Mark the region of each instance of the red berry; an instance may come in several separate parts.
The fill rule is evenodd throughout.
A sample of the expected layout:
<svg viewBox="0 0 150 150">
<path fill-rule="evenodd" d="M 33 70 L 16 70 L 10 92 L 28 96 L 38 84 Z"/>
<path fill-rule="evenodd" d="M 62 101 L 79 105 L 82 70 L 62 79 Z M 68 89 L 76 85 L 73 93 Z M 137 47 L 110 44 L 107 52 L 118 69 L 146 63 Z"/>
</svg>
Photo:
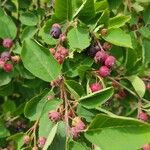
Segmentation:
<svg viewBox="0 0 150 150">
<path fill-rule="evenodd" d="M 11 72 L 13 68 L 13 65 L 11 64 L 4 64 L 3 69 L 5 72 Z"/>
<path fill-rule="evenodd" d="M 150 83 L 147 83 L 146 88 L 148 90 L 150 90 Z"/>
<path fill-rule="evenodd" d="M 118 94 L 120 98 L 125 98 L 126 96 L 126 94 L 124 90 L 120 90 Z"/>
<path fill-rule="evenodd" d="M 150 145 L 149 144 L 145 144 L 142 149 L 145 150 L 150 150 Z"/>
<path fill-rule="evenodd" d="M 138 118 L 143 121 L 147 121 L 148 120 L 148 116 L 145 112 L 141 111 L 139 114 Z"/>
<path fill-rule="evenodd" d="M 108 67 L 112 67 L 115 63 L 116 62 L 116 58 L 112 56 L 108 56 L 105 61 L 105 65 Z"/>
<path fill-rule="evenodd" d="M 72 126 L 76 127 L 78 130 L 83 131 L 81 130 L 85 129 L 85 125 L 83 121 L 82 121 L 80 117 L 75 117 L 72 122 Z"/>
<path fill-rule="evenodd" d="M 65 34 L 61 34 L 60 37 L 59 37 L 61 42 L 64 42 L 66 39 L 66 35 Z"/>
<path fill-rule="evenodd" d="M 107 59 L 108 55 L 105 51 L 98 51 L 95 56 L 94 59 L 96 63 L 99 62 L 103 62 Z"/>
<path fill-rule="evenodd" d="M 102 66 L 102 68 L 101 66 L 98 72 L 101 77 L 108 77 L 106 76 L 110 75 L 111 70 L 106 66 Z"/>
<path fill-rule="evenodd" d="M 30 140 L 30 136 L 26 135 L 25 135 L 23 140 L 24 142 L 24 144 L 28 145 L 29 144 L 31 139 Z"/>
<path fill-rule="evenodd" d="M 38 146 L 41 148 L 43 148 L 46 142 L 46 138 L 44 137 L 39 137 L 38 142 Z"/>
<path fill-rule="evenodd" d="M 61 118 L 61 114 L 58 112 L 54 110 L 55 111 L 50 111 L 48 115 L 50 120 L 53 122 L 58 122 Z"/>
<path fill-rule="evenodd" d="M 11 48 L 13 44 L 13 43 L 12 39 L 8 38 L 7 38 L 3 40 L 3 47 L 7 48 Z"/>
<path fill-rule="evenodd" d="M 1 54 L 0 58 L 1 56 L 1 60 L 5 61 L 5 62 L 9 60 L 10 60 L 11 56 L 9 52 L 7 51 L 6 51 L 2 53 Z"/>
<path fill-rule="evenodd" d="M 103 89 L 102 85 L 98 83 L 94 83 L 90 85 L 90 88 L 92 92 L 101 91 L 99 90 Z"/>
</svg>

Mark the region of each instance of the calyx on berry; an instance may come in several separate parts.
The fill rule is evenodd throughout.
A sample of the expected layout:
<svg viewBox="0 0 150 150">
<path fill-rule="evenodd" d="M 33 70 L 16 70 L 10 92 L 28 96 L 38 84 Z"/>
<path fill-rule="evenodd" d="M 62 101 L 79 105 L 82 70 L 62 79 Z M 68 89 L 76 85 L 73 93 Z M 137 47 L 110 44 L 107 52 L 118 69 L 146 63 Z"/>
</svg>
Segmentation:
<svg viewBox="0 0 150 150">
<path fill-rule="evenodd" d="M 3 47 L 7 48 L 11 48 L 13 46 L 13 42 L 12 39 L 8 38 L 7 38 L 3 40 Z"/>
<path fill-rule="evenodd" d="M 62 33 L 61 28 L 59 24 L 54 24 L 53 23 L 52 28 L 50 32 L 51 36 L 56 39 L 58 39 L 60 37 L 61 33 Z"/>
<path fill-rule="evenodd" d="M 48 115 L 49 119 L 53 122 L 57 122 L 61 120 L 61 115 L 58 111 L 54 110 L 52 111 L 50 111 Z"/>
<path fill-rule="evenodd" d="M 94 83 L 90 85 L 90 88 L 92 92 L 96 92 L 101 90 L 102 88 L 103 90 L 103 86 L 101 84 L 97 83 Z"/>
</svg>

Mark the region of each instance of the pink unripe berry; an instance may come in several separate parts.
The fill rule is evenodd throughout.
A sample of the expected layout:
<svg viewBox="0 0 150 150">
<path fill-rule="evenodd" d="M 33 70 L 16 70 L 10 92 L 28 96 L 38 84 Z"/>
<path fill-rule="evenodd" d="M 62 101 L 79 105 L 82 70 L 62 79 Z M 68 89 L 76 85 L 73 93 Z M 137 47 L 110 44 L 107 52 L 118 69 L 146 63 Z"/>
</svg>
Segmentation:
<svg viewBox="0 0 150 150">
<path fill-rule="evenodd" d="M 90 85 L 90 88 L 92 92 L 101 91 L 99 90 L 103 89 L 102 85 L 98 83 L 94 83 Z"/>
<path fill-rule="evenodd" d="M 106 76 L 110 75 L 111 70 L 106 66 L 101 66 L 98 72 L 98 74 L 102 77 L 108 77 Z"/>
<path fill-rule="evenodd" d="M 99 62 L 103 62 L 107 59 L 108 55 L 105 51 L 98 51 L 95 56 L 94 59 L 96 63 Z"/>
<path fill-rule="evenodd" d="M 71 129 L 71 133 L 73 137 L 74 139 L 75 137 L 75 139 L 80 137 L 80 133 L 81 133 L 76 127 L 72 127 Z"/>
<path fill-rule="evenodd" d="M 126 94 L 124 90 L 120 90 L 118 93 L 119 97 L 121 98 L 125 98 L 126 96 Z"/>
<path fill-rule="evenodd" d="M 143 121 L 147 121 L 148 120 L 148 116 L 145 112 L 141 111 L 139 114 L 138 118 Z"/>
<path fill-rule="evenodd" d="M 59 38 L 61 42 L 64 42 L 66 39 L 66 35 L 65 34 L 61 34 Z"/>
<path fill-rule="evenodd" d="M 4 61 L 0 59 L 0 68 L 4 68 L 3 67 L 5 63 Z"/>
<path fill-rule="evenodd" d="M 11 64 L 4 64 L 3 69 L 5 72 L 11 72 L 13 68 L 13 65 Z"/>
<path fill-rule="evenodd" d="M 116 58 L 112 56 L 108 56 L 105 61 L 105 65 L 108 67 L 112 67 L 115 63 L 116 62 Z"/>
<path fill-rule="evenodd" d="M 8 38 L 7 38 L 3 40 L 3 47 L 7 48 L 11 48 L 13 44 L 13 43 L 12 39 Z"/>
<path fill-rule="evenodd" d="M 83 131 L 81 130 L 85 129 L 85 125 L 83 121 L 82 121 L 80 117 L 75 117 L 72 122 L 72 126 L 76 127 L 79 131 Z"/>
<path fill-rule="evenodd" d="M 58 112 L 54 110 L 55 111 L 50 111 L 48 115 L 50 120 L 53 122 L 58 122 L 61 118 L 61 114 Z"/>
<path fill-rule="evenodd" d="M 26 135 L 25 135 L 23 140 L 24 142 L 24 144 L 28 145 L 29 144 L 31 139 L 30 140 L 30 136 Z"/>
<path fill-rule="evenodd" d="M 41 148 L 43 148 L 46 142 L 46 138 L 44 137 L 39 137 L 38 142 L 38 146 Z"/>
<path fill-rule="evenodd" d="M 2 60 L 6 62 L 6 61 L 10 60 L 11 56 L 9 52 L 7 51 L 5 51 L 1 53 L 1 60 Z"/>
<path fill-rule="evenodd" d="M 11 61 L 16 64 L 19 63 L 21 59 L 20 56 L 16 55 L 15 56 L 11 56 Z"/>
<path fill-rule="evenodd" d="M 148 90 L 150 90 L 150 83 L 147 83 L 146 88 Z"/>
<path fill-rule="evenodd" d="M 55 49 L 54 48 L 50 48 L 49 50 L 52 55 L 56 54 L 55 53 Z"/>
<path fill-rule="evenodd" d="M 142 149 L 145 150 L 150 150 L 150 145 L 149 144 L 145 144 Z"/>
</svg>

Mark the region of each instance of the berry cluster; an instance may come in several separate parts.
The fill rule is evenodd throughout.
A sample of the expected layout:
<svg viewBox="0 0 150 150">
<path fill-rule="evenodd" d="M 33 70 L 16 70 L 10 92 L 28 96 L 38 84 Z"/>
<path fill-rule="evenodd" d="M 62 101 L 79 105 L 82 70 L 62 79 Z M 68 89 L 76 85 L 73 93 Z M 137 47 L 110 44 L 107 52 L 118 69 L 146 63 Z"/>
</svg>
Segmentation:
<svg viewBox="0 0 150 150">
<path fill-rule="evenodd" d="M 58 45 L 56 49 L 54 48 L 50 48 L 50 50 L 51 54 L 52 54 L 59 64 L 62 64 L 67 56 L 69 55 L 69 53 L 68 49 L 67 49 L 64 47 L 60 45 Z"/>
<path fill-rule="evenodd" d="M 11 53 L 9 51 L 5 51 L 1 53 L 0 56 L 0 68 L 1 68 L 6 72 L 11 72 L 13 69 L 13 62 L 14 64 L 19 62 L 20 61 L 20 57 L 16 55 L 17 56 L 11 56 Z M 10 49 L 13 45 L 13 41 L 11 39 L 7 38 L 8 39 L 4 39 L 3 42 L 3 47 L 6 48 Z"/>
<path fill-rule="evenodd" d="M 76 117 L 72 120 L 72 124 L 71 133 L 74 139 L 78 138 L 85 128 L 86 127 L 84 123 L 81 119 L 80 117 Z"/>
<path fill-rule="evenodd" d="M 96 54 L 94 58 L 94 59 L 96 63 L 100 63 L 103 65 L 99 68 L 98 73 L 101 77 L 108 77 L 106 76 L 110 75 L 111 71 L 111 67 L 113 67 L 116 61 L 116 58 L 113 56 L 109 55 L 106 51 L 102 50 L 99 50 Z"/>
</svg>

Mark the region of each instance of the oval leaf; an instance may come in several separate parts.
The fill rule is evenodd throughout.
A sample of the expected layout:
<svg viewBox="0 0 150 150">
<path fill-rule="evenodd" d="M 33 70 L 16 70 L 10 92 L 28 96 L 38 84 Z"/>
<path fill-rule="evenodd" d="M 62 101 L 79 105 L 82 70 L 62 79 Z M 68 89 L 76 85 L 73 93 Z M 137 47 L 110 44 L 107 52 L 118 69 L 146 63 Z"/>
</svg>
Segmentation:
<svg viewBox="0 0 150 150">
<path fill-rule="evenodd" d="M 45 81 L 49 82 L 57 78 L 60 73 L 61 69 L 61 66 L 60 66 L 49 52 L 49 51 L 38 44 L 30 39 L 26 39 L 23 45 L 22 52 L 21 54 L 23 63 L 26 69 L 28 70 L 37 77 L 38 77 Z"/>
</svg>

